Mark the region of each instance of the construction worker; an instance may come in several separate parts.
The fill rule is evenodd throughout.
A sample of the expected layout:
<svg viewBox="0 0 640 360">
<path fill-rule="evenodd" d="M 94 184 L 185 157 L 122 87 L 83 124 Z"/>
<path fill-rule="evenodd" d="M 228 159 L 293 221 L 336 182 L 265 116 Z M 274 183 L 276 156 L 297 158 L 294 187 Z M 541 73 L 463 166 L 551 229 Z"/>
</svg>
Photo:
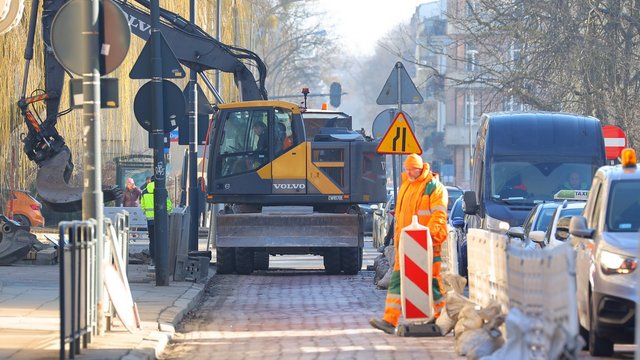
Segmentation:
<svg viewBox="0 0 640 360">
<path fill-rule="evenodd" d="M 384 315 L 382 319 L 372 318 L 369 323 L 374 327 L 390 334 L 394 333 L 401 315 L 400 273 L 399 248 L 400 236 L 402 229 L 411 224 L 413 215 L 417 215 L 419 223 L 428 227 L 432 238 L 433 249 L 432 286 L 432 294 L 434 302 L 434 312 L 436 319 L 444 307 L 444 288 L 441 275 L 441 244 L 447 239 L 447 210 L 448 196 L 446 188 L 440 183 L 430 170 L 430 165 L 422 160 L 418 154 L 410 154 L 404 163 L 405 171 L 402 176 L 402 182 L 398 192 L 395 211 L 395 261 L 386 299 Z"/>
<path fill-rule="evenodd" d="M 142 192 L 140 201 L 140 205 L 145 214 L 147 220 L 149 240 L 149 248 L 150 256 L 153 263 L 154 261 L 155 247 L 154 224 L 154 201 L 155 181 L 155 177 L 151 177 L 151 181 L 147 184 L 146 188 Z M 167 198 L 167 211 L 169 214 L 172 210 L 172 204 L 169 198 Z"/>
</svg>

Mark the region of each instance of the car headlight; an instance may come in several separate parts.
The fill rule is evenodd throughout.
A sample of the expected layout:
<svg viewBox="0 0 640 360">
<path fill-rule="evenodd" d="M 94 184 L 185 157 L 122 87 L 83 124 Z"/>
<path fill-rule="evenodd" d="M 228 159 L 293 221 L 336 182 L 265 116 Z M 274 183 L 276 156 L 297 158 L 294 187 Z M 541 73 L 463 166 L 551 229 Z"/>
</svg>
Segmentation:
<svg viewBox="0 0 640 360">
<path fill-rule="evenodd" d="M 604 250 L 603 249 L 600 253 L 599 261 L 602 271 L 606 274 L 627 274 L 632 272 L 636 269 L 637 259 L 623 256 Z"/>
<path fill-rule="evenodd" d="M 485 218 L 486 218 L 486 227 L 488 230 L 495 231 L 503 233 L 507 233 L 506 232 L 510 227 L 509 223 L 492 217 L 487 215 Z"/>
</svg>

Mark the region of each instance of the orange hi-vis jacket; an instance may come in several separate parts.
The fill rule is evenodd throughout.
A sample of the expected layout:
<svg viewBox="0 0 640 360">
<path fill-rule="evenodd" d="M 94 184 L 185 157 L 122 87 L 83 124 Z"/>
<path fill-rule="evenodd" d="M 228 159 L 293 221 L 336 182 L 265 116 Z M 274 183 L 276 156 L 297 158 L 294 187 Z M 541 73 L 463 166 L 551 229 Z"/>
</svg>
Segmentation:
<svg viewBox="0 0 640 360">
<path fill-rule="evenodd" d="M 447 212 L 448 194 L 446 188 L 431 174 L 429 163 L 424 163 L 421 175 L 416 180 L 412 181 L 403 173 L 401 186 L 398 193 L 398 198 L 396 203 L 394 244 L 395 250 L 395 262 L 385 304 L 384 320 L 396 326 L 401 315 L 400 278 L 400 267 L 398 246 L 402 229 L 411 224 L 413 215 L 418 215 L 418 222 L 429 228 L 433 246 L 432 288 L 434 304 L 434 313 L 437 318 L 445 305 L 444 297 L 445 293 L 441 275 L 441 245 L 447 238 Z"/>
</svg>

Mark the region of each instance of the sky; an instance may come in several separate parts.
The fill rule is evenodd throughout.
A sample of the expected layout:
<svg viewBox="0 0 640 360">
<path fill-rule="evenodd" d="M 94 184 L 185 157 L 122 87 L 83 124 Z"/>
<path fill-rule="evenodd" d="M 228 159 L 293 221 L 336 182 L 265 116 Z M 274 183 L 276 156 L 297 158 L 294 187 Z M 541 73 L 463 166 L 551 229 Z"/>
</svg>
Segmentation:
<svg viewBox="0 0 640 360">
<path fill-rule="evenodd" d="M 419 4 L 434 1 L 432 0 L 317 0 L 319 10 L 326 12 L 332 24 L 326 24 L 325 29 L 342 40 L 345 48 L 350 49 L 354 55 L 372 55 L 378 40 L 384 37 L 386 33 L 401 23 L 408 23 Z"/>
</svg>

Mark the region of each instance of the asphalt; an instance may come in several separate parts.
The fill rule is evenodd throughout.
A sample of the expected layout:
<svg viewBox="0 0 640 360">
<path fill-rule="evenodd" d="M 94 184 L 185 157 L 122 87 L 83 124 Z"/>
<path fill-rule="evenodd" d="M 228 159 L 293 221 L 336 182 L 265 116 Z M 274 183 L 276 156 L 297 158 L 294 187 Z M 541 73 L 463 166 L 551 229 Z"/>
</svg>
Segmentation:
<svg viewBox="0 0 640 360">
<path fill-rule="evenodd" d="M 0 359 L 59 359 L 60 351 L 59 270 L 59 264 L 35 265 L 26 260 L 7 266 L 0 266 Z M 206 283 L 184 282 L 170 281 L 169 286 L 156 286 L 153 271 L 149 271 L 148 266 L 143 264 L 137 265 L 129 264 L 127 270 L 132 297 L 137 306 L 141 321 L 141 329 L 133 332 L 128 332 L 116 316 L 111 323 L 111 328 L 103 334 L 92 336 L 88 345 L 74 356 L 78 359 L 155 359 L 164 349 L 175 333 L 175 327 L 189 311 L 195 307 L 203 295 Z M 215 268 L 209 267 L 208 278 L 214 276 Z M 68 344 L 66 358 L 70 357 Z"/>
</svg>

